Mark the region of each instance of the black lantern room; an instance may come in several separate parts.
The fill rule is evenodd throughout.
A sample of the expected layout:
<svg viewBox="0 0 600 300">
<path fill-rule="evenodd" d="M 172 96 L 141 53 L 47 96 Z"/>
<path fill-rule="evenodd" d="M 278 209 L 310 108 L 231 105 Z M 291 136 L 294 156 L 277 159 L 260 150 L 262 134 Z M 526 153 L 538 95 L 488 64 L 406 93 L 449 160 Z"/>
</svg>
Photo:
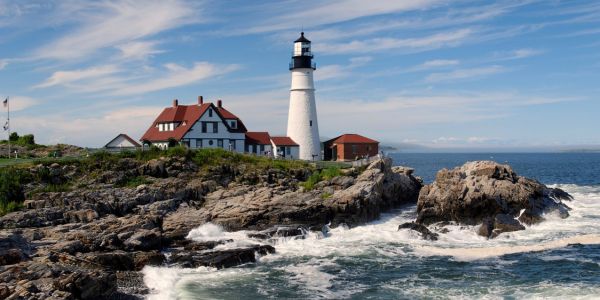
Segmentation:
<svg viewBox="0 0 600 300">
<path fill-rule="evenodd" d="M 306 68 L 310 68 L 314 70 L 316 69 L 316 64 L 312 62 L 313 55 L 311 51 L 311 41 L 304 37 L 304 32 L 301 32 L 301 36 L 294 42 L 294 48 L 291 61 L 289 67 L 290 70 L 297 69 Z"/>
</svg>

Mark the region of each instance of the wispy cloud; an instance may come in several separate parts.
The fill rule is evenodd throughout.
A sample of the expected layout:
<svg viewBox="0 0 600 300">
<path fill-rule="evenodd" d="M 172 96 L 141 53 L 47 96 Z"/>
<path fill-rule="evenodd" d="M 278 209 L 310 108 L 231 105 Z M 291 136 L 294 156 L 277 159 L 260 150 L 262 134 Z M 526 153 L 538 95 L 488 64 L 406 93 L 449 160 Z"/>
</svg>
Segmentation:
<svg viewBox="0 0 600 300">
<path fill-rule="evenodd" d="M 521 59 L 539 55 L 544 53 L 544 51 L 537 49 L 528 48 L 524 48 L 522 49 L 518 49 L 510 51 L 500 52 L 498 52 L 494 53 L 494 56 L 495 60 L 508 60 Z"/>
<path fill-rule="evenodd" d="M 364 65 L 371 61 L 373 57 L 367 56 L 360 57 L 356 57 L 350 58 L 349 63 L 342 65 L 337 64 L 335 65 L 328 65 L 320 67 L 318 72 L 315 72 L 315 76 L 316 80 L 321 81 L 332 79 L 336 79 L 348 77 L 352 74 L 352 70 L 356 68 Z"/>
<path fill-rule="evenodd" d="M 148 58 L 153 55 L 163 53 L 165 50 L 160 50 L 156 48 L 158 41 L 134 41 L 119 45 L 115 47 L 121 51 L 120 58 L 126 60 L 144 60 Z"/>
<path fill-rule="evenodd" d="M 178 0 L 167 0 L 137 1 L 122 0 L 118 1 L 86 2 L 78 2 L 78 10 L 72 13 L 78 24 L 75 30 L 52 42 L 37 49 L 34 56 L 40 58 L 47 58 L 65 60 L 83 57 L 91 54 L 101 49 L 126 45 L 128 43 L 188 24 L 199 22 L 202 18 L 197 17 L 198 9 L 192 9 L 191 4 Z M 61 3 L 61 8 L 72 10 L 69 3 Z"/>
<path fill-rule="evenodd" d="M 327 24 L 331 24 L 372 16 L 409 11 L 424 9 L 443 2 L 439 0 L 416 0 L 394 1 L 373 1 L 351 0 L 335 0 L 319 3 L 314 3 L 310 5 L 306 5 L 307 1 L 291 1 L 286 3 L 285 7 L 280 7 L 278 12 L 272 12 L 275 17 L 264 23 L 245 29 L 244 33 L 254 33 L 278 31 L 293 28 L 297 28 L 299 24 L 303 24 L 310 20 L 310 26 L 317 26 Z"/>
<path fill-rule="evenodd" d="M 126 133 L 135 139 L 140 138 L 143 133 L 163 108 L 156 106 L 133 106 L 131 107 L 123 107 L 116 110 L 99 113 L 92 117 L 83 117 L 59 114 L 36 116 L 23 116 L 14 120 L 14 127 L 20 131 L 25 133 L 34 132 L 36 135 L 36 139 L 43 143 L 66 143 L 83 144 L 96 147 L 101 147 L 112 138 L 120 133 Z"/>
<path fill-rule="evenodd" d="M 164 66 L 168 71 L 165 75 L 146 81 L 139 83 L 131 83 L 118 88 L 111 93 L 115 95 L 122 95 L 141 94 L 170 88 L 187 85 L 205 79 L 222 75 L 239 69 L 239 66 L 235 65 L 220 66 L 204 62 L 197 62 L 190 69 L 176 64 L 168 64 Z"/>
<path fill-rule="evenodd" d="M 325 43 L 319 44 L 316 50 L 323 53 L 332 54 L 355 53 L 366 53 L 390 50 L 399 50 L 409 52 L 423 51 L 445 47 L 460 45 L 466 39 L 473 34 L 473 30 L 469 29 L 461 29 L 453 31 L 433 34 L 429 36 L 403 39 L 399 38 L 374 38 L 363 40 L 356 40 L 345 43 Z"/>
<path fill-rule="evenodd" d="M 15 95 L 17 96 L 10 96 L 10 108 L 11 112 L 13 112 L 25 110 L 40 103 L 40 101 L 36 99 L 31 97 L 25 96 Z M 1 99 L 4 100 L 4 98 Z"/>
<path fill-rule="evenodd" d="M 448 72 L 434 73 L 431 74 L 426 77 L 426 82 L 443 82 L 468 79 L 479 78 L 499 73 L 507 71 L 505 67 L 498 65 L 492 65 L 494 66 L 476 68 L 464 69 L 460 69 Z"/>
<path fill-rule="evenodd" d="M 4 69 L 8 64 L 8 60 L 0 60 L 0 70 Z"/>
<path fill-rule="evenodd" d="M 118 72 L 119 68 L 115 65 L 107 65 L 105 66 L 91 67 L 91 68 L 75 70 L 65 71 L 59 71 L 55 72 L 47 79 L 43 82 L 33 87 L 35 88 L 45 88 L 58 85 L 68 85 L 71 83 L 84 81 L 95 78 L 102 77 Z"/>
</svg>

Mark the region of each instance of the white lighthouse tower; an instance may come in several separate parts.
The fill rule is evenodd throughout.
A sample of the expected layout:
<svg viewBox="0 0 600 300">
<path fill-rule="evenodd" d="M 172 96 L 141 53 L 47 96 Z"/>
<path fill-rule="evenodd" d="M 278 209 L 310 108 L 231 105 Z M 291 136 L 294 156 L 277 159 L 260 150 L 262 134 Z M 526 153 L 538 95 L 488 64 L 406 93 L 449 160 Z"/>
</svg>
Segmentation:
<svg viewBox="0 0 600 300">
<path fill-rule="evenodd" d="M 292 79 L 291 83 L 287 135 L 295 141 L 299 146 L 299 158 L 303 160 L 321 160 L 321 155 L 319 134 L 315 98 L 315 90 L 313 80 L 313 71 L 316 70 L 316 66 L 312 61 L 311 42 L 304 37 L 304 32 L 302 32 L 301 37 L 294 42 L 294 46 L 293 55 L 289 67 Z"/>
</svg>

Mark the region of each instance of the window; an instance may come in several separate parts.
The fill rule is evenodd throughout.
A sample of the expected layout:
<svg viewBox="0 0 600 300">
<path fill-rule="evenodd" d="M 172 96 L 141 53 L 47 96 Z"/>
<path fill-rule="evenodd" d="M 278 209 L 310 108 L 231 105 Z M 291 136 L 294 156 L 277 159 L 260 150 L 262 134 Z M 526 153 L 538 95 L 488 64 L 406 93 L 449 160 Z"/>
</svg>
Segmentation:
<svg viewBox="0 0 600 300">
<path fill-rule="evenodd" d="M 218 139 L 217 142 L 217 146 L 221 148 L 223 148 L 223 141 L 222 139 Z"/>
<path fill-rule="evenodd" d="M 210 109 L 208 110 L 209 114 L 209 117 L 213 117 L 213 113 L 212 109 Z"/>
<path fill-rule="evenodd" d="M 202 148 L 202 139 L 196 139 L 196 147 L 198 148 Z"/>
<path fill-rule="evenodd" d="M 367 151 L 371 152 L 369 151 L 371 151 L 371 147 L 369 144 L 367 147 Z"/>
<path fill-rule="evenodd" d="M 207 124 L 206 122 L 202 122 L 202 133 L 206 133 L 207 131 Z"/>
<path fill-rule="evenodd" d="M 218 133 L 218 124 L 217 122 L 213 122 L 213 133 Z"/>
<path fill-rule="evenodd" d="M 260 145 L 260 151 L 263 152 L 265 151 L 265 146 L 264 145 Z"/>
<path fill-rule="evenodd" d="M 208 144 L 211 146 L 214 144 L 213 141 L 214 140 L 209 140 Z"/>
<path fill-rule="evenodd" d="M 310 127 L 311 125 L 311 128 L 313 123 L 311 119 L 310 121 Z"/>
<path fill-rule="evenodd" d="M 245 152 L 250 152 L 249 149 L 249 144 L 245 144 Z"/>
<path fill-rule="evenodd" d="M 286 155 L 290 155 L 291 154 L 291 150 L 290 147 L 286 147 L 285 149 L 286 151 Z"/>
<path fill-rule="evenodd" d="M 237 128 L 237 124 L 235 120 L 231 121 L 230 122 L 230 126 L 232 129 L 236 129 Z"/>
<path fill-rule="evenodd" d="M 228 142 L 230 143 L 230 149 L 232 150 L 236 150 L 236 142 L 235 140 L 233 141 Z"/>
<path fill-rule="evenodd" d="M 352 153 L 352 154 L 356 154 L 358 152 L 357 149 L 357 145 L 351 145 Z"/>
</svg>

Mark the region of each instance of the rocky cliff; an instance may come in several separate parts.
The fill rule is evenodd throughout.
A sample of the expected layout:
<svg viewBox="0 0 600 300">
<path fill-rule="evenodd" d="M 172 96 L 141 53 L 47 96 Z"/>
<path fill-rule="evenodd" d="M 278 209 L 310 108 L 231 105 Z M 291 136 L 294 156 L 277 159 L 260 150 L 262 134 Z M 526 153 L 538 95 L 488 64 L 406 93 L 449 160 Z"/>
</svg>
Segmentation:
<svg viewBox="0 0 600 300">
<path fill-rule="evenodd" d="M 113 159 L 109 162 L 95 161 L 84 166 L 74 162 L 36 165 L 27 169 L 33 180 L 25 185 L 25 192 L 28 196 L 23 209 L 0 217 L 0 299 L 68 299 L 129 298 L 147 292 L 137 272 L 147 265 L 194 267 L 198 266 L 227 267 L 254 261 L 256 256 L 271 253 L 276 250 L 267 243 L 270 237 L 278 235 L 295 235 L 330 223 L 334 226 L 342 223 L 352 226 L 375 219 L 381 212 L 403 204 L 416 202 L 421 185 L 408 168 L 392 167 L 389 159 L 377 161 L 364 170 L 346 170 L 344 175 L 320 181 L 309 190 L 299 184 L 316 171 L 314 167 L 284 168 L 253 168 L 250 163 L 213 164 L 207 166 L 185 157 L 172 157 L 144 161 L 128 158 Z M 185 238 L 190 230 L 208 222 L 220 225 L 227 230 L 253 230 L 254 245 L 236 249 L 218 247 L 230 241 L 195 242 Z M 47 191 L 68 185 L 63 191 Z"/>
</svg>

